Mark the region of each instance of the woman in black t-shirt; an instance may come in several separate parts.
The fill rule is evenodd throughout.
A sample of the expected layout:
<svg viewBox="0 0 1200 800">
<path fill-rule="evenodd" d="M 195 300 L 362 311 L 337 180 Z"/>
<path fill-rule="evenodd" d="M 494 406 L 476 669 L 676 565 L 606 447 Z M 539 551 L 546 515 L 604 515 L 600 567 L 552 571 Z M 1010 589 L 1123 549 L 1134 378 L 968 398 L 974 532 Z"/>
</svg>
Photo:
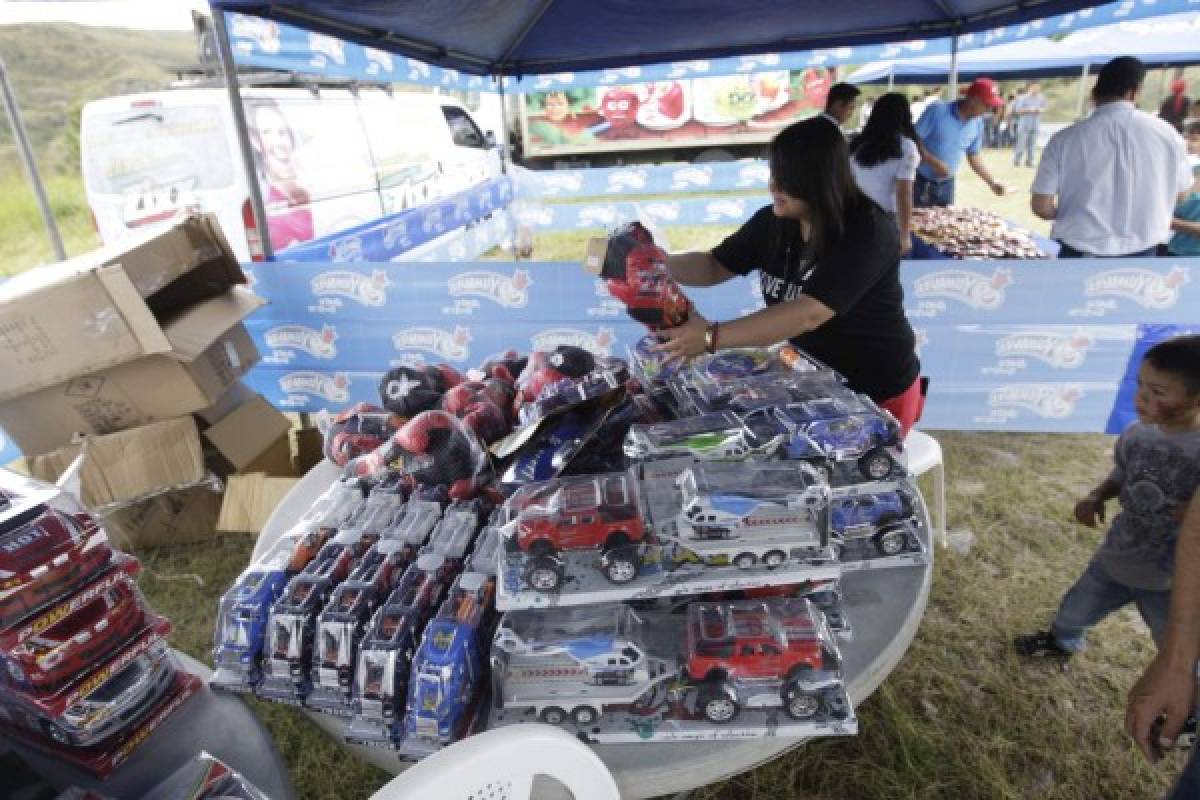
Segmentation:
<svg viewBox="0 0 1200 800">
<path fill-rule="evenodd" d="M 922 400 L 914 335 L 905 315 L 898 271 L 900 252 L 896 227 L 886 213 L 860 191 L 852 178 L 844 135 L 825 120 L 815 118 L 793 124 L 776 135 L 769 148 L 771 206 L 765 207 L 712 251 L 672 255 L 667 262 L 672 276 L 684 286 L 711 286 L 757 269 L 767 308 L 728 322 L 711 322 L 694 312 L 686 324 L 663 332 L 659 350 L 670 357 L 688 357 L 722 348 L 771 345 L 786 339 L 841 372 L 852 386 L 892 412 L 907 433 L 920 415 Z"/>
</svg>

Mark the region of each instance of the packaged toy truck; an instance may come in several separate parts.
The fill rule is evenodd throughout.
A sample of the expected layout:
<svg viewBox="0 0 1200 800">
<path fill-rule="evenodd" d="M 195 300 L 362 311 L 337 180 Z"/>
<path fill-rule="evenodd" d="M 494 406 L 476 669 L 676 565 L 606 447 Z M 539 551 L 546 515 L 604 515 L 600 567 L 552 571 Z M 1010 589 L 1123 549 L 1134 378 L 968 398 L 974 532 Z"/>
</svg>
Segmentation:
<svg viewBox="0 0 1200 800">
<path fill-rule="evenodd" d="M 474 728 L 487 691 L 487 654 L 495 618 L 494 602 L 495 578 L 478 573 L 462 573 L 440 608 L 438 614 L 427 626 L 412 662 L 401 752 L 406 755 L 423 756 L 468 735 Z"/>
<path fill-rule="evenodd" d="M 404 715 L 411 661 L 426 625 L 445 596 L 453 574 L 442 556 L 427 553 L 408 567 L 398 584 L 372 617 L 360 646 L 352 687 L 354 716 L 347 724 L 344 735 L 349 742 L 394 748 L 401 738 L 400 724 Z"/>
<path fill-rule="evenodd" d="M 701 463 L 691 466 L 680 475 L 679 484 L 682 490 L 682 506 L 673 538 L 703 558 L 725 557 L 736 567 L 747 569 L 760 563 L 769 568 L 778 567 L 790 559 L 821 560 L 830 558 L 827 530 L 823 515 L 829 500 L 830 489 L 822 474 L 803 463 Z"/>
<path fill-rule="evenodd" d="M 601 277 L 612 295 L 624 303 L 630 316 L 653 330 L 676 327 L 687 320 L 691 307 L 690 302 L 669 274 L 666 251 L 655 245 L 651 233 L 639 222 L 631 222 L 605 239 L 592 239 L 588 244 L 585 268 Z"/>
</svg>

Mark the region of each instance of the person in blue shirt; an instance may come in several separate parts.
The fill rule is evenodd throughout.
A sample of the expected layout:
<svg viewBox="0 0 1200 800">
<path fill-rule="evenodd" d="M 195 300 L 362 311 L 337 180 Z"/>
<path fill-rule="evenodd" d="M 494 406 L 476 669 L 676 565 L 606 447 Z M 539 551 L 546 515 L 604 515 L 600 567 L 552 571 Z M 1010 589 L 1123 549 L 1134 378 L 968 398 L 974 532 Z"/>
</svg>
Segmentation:
<svg viewBox="0 0 1200 800">
<path fill-rule="evenodd" d="M 979 78 L 970 84 L 963 96 L 955 101 L 935 102 L 926 107 L 915 125 L 922 162 L 918 169 L 914 186 L 915 206 L 922 207 L 951 205 L 954 201 L 955 177 L 964 154 L 971 167 L 996 195 L 1003 195 L 1007 189 L 992 177 L 981 157 L 984 127 L 982 117 L 990 109 L 998 108 L 1004 104 L 993 81 L 987 78 Z"/>
<path fill-rule="evenodd" d="M 1174 256 L 1200 256 L 1200 120 L 1192 120 L 1186 124 L 1185 131 L 1190 159 L 1196 181 L 1187 195 L 1175 208 L 1170 229 L 1174 232 L 1167 245 L 1167 254 Z"/>
</svg>

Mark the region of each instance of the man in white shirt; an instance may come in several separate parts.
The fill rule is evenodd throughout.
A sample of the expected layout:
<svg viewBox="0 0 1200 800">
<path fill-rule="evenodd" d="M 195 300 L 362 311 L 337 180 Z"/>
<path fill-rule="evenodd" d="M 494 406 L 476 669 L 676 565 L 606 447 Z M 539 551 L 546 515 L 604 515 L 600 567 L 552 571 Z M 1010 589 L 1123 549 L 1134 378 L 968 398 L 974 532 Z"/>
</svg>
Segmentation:
<svg viewBox="0 0 1200 800">
<path fill-rule="evenodd" d="M 1190 188 L 1193 180 L 1183 139 L 1168 123 L 1136 109 L 1135 102 L 1146 71 L 1142 61 L 1125 55 L 1109 62 L 1100 71 L 1092 93 L 1096 107 L 1091 116 L 1053 135 L 1044 150 L 1032 187 L 1031 209 L 1039 218 L 1053 221 L 1052 235 L 1062 246 L 1058 257 L 1123 256 L 1153 255 L 1156 246 L 1167 238 L 1176 201 Z"/>
</svg>

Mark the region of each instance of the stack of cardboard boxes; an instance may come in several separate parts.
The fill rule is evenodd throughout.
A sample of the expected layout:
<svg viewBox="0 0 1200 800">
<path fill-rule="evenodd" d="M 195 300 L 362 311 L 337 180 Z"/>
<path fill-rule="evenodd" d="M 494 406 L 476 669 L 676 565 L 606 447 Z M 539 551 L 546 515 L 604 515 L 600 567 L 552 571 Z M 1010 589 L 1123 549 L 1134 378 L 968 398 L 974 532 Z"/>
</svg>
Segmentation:
<svg viewBox="0 0 1200 800">
<path fill-rule="evenodd" d="M 245 471 L 287 476 L 294 474 L 289 441 L 290 421 L 239 381 L 260 356 L 242 321 L 264 302 L 246 287 L 246 278 L 212 215 L 193 215 L 157 232 L 65 262 L 24 273 L 0 286 L 0 426 L 22 448 L 32 475 L 54 481 L 81 451 L 85 454 L 80 499 L 101 516 L 117 546 L 188 540 L 212 534 L 220 506 L 219 483 L 210 479 Z"/>
</svg>

